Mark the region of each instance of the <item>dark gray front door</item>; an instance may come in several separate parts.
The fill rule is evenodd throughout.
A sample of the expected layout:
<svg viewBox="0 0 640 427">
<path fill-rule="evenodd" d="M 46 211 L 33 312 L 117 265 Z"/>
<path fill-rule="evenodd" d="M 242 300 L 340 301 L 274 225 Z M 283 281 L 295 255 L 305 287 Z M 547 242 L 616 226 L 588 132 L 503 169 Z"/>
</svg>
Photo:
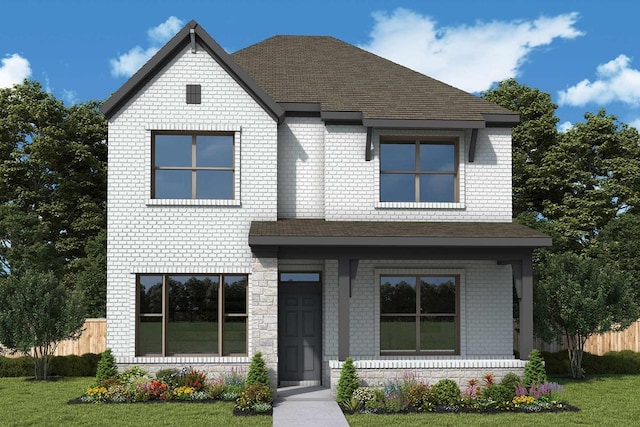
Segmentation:
<svg viewBox="0 0 640 427">
<path fill-rule="evenodd" d="M 280 281 L 279 293 L 279 380 L 282 385 L 293 384 L 304 382 L 315 381 L 320 385 L 321 375 L 321 348 L 322 338 L 321 315 L 321 282 L 310 282 Z"/>
</svg>

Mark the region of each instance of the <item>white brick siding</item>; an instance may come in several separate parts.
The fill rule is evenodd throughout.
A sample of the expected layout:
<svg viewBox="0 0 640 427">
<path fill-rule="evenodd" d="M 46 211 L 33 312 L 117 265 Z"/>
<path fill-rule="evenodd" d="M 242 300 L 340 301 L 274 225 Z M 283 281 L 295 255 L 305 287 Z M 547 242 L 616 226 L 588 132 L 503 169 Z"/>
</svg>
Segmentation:
<svg viewBox="0 0 640 427">
<path fill-rule="evenodd" d="M 148 358 L 135 358 L 135 273 L 249 273 L 249 288 L 253 287 L 251 252 L 247 242 L 251 220 L 276 220 L 277 214 L 277 124 L 202 48 L 193 54 L 187 46 L 109 121 L 108 242 L 108 345 L 121 363 L 146 363 Z M 174 130 L 232 130 L 236 132 L 236 199 L 232 201 L 150 200 L 151 164 L 151 133 L 153 129 Z M 171 364 L 219 362 L 220 358 L 176 358 L 157 359 L 149 362 Z M 186 104 L 186 84 L 200 84 L 202 88 L 202 104 Z M 249 354 L 253 352 L 258 336 L 249 331 Z M 255 314 L 249 305 L 249 323 Z"/>
</svg>

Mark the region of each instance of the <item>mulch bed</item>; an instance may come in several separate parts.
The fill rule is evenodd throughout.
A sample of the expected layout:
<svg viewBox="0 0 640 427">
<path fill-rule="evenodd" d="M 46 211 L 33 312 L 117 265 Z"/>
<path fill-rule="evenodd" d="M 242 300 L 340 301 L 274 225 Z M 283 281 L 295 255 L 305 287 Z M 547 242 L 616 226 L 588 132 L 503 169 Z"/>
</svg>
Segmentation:
<svg viewBox="0 0 640 427">
<path fill-rule="evenodd" d="M 414 408 L 409 408 L 403 411 L 388 411 L 384 409 L 369 412 L 355 411 L 349 411 L 342 408 L 342 412 L 346 415 L 369 413 L 384 415 L 418 413 L 462 413 L 489 414 L 512 413 L 548 413 L 571 412 L 579 412 L 580 408 L 567 403 L 561 402 L 557 405 L 554 405 L 548 408 L 536 407 L 534 409 L 523 407 L 505 409 L 491 408 L 477 408 L 462 406 L 436 406 L 428 411 L 419 411 Z"/>
</svg>

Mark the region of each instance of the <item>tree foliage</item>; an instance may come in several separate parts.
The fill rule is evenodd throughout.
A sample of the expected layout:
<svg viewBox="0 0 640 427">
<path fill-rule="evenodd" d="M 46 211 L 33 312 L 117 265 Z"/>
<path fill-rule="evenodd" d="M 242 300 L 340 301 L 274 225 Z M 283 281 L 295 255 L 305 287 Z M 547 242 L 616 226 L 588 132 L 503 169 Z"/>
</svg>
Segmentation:
<svg viewBox="0 0 640 427">
<path fill-rule="evenodd" d="M 581 365 L 585 342 L 591 335 L 612 331 L 623 330 L 640 317 L 640 309 L 634 285 L 630 277 L 615 265 L 569 252 L 547 255 L 536 269 L 537 281 L 534 308 L 534 326 L 537 335 L 549 342 L 564 336 L 568 346 L 571 370 L 573 377 L 578 378 L 583 376 Z"/>
<path fill-rule="evenodd" d="M 69 292 L 51 271 L 44 273 L 31 270 L 26 270 L 19 273 L 13 273 L 8 277 L 0 278 L 0 342 L 13 352 L 22 352 L 34 359 L 35 379 L 47 379 L 50 360 L 59 342 L 66 339 L 78 338 L 84 322 L 84 311 L 82 298 L 79 292 Z"/>
<path fill-rule="evenodd" d="M 87 255 L 87 249 L 99 233 L 106 228 L 106 194 L 107 130 L 106 121 L 99 109 L 100 104 L 94 101 L 67 107 L 36 82 L 27 80 L 22 84 L 0 90 L 0 266 L 0 275 L 20 274 L 28 269 L 51 271 L 71 288 L 84 264 L 77 262 Z"/>
</svg>

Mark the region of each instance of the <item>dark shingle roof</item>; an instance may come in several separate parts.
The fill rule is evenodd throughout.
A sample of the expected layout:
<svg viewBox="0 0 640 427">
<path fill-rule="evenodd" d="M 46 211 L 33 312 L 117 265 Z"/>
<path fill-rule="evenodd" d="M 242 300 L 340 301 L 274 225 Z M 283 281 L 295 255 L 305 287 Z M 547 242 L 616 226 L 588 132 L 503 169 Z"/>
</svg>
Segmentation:
<svg viewBox="0 0 640 427">
<path fill-rule="evenodd" d="M 284 219 L 276 221 L 256 221 L 252 222 L 249 234 L 251 245 L 339 245 L 352 246 L 377 244 L 381 245 L 430 246 L 523 247 L 551 246 L 551 237 L 517 223 L 473 222 L 389 222 L 347 221 L 328 221 L 317 219 Z"/>
<path fill-rule="evenodd" d="M 483 114 L 516 115 L 511 111 L 356 47 L 331 37 L 317 36 L 275 36 L 230 55 L 277 103 L 320 103 L 322 111 L 361 111 L 365 119 L 453 120 L 485 120 Z"/>
</svg>

